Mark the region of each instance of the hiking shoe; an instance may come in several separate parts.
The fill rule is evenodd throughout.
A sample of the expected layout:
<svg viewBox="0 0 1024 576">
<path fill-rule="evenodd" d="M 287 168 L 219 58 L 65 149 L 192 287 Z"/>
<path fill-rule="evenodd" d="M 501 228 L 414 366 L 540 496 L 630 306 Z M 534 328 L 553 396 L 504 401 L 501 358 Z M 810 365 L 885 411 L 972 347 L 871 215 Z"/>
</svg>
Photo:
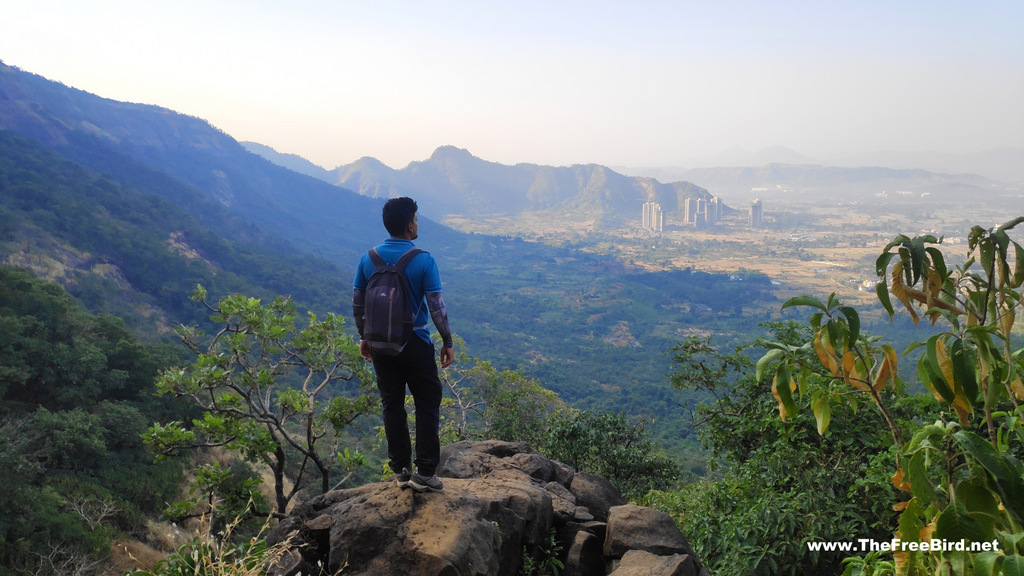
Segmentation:
<svg viewBox="0 0 1024 576">
<path fill-rule="evenodd" d="M 422 475 L 417 472 L 412 475 L 408 485 L 413 489 L 419 492 L 429 491 L 434 492 L 438 492 L 442 491 L 444 487 L 443 484 L 435 474 L 429 477 Z"/>
<path fill-rule="evenodd" d="M 409 487 L 410 481 L 412 475 L 407 468 L 403 468 L 401 472 L 395 474 L 394 478 L 396 482 L 400 489 L 405 489 Z"/>
</svg>

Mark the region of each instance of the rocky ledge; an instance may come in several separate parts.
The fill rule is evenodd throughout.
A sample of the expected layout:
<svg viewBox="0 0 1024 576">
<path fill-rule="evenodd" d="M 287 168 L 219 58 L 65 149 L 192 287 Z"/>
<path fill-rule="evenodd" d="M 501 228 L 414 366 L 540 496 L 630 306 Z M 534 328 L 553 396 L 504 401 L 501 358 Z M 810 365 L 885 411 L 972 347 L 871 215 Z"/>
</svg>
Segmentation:
<svg viewBox="0 0 1024 576">
<path fill-rule="evenodd" d="M 421 493 L 399 488 L 395 482 L 380 482 L 346 490 L 333 491 L 303 503 L 268 535 L 270 545 L 285 543 L 290 549 L 283 562 L 269 569 L 272 576 L 339 574 L 359 576 L 516 576 L 528 554 L 541 562 L 558 546 L 565 576 L 702 576 L 707 572 L 669 515 L 653 509 L 628 504 L 610 482 L 601 477 L 577 472 L 532 450 L 526 443 L 488 442 L 460 442 L 443 448 L 438 474 L 445 482 L 443 493 Z"/>
</svg>

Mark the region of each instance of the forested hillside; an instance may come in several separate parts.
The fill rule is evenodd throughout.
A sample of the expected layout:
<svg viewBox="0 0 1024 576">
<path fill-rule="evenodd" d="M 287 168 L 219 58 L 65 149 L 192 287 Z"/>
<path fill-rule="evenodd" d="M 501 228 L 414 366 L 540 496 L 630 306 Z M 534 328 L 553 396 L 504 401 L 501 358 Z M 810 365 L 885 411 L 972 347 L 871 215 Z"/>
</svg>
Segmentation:
<svg viewBox="0 0 1024 576">
<path fill-rule="evenodd" d="M 141 188 L 90 172 L 54 154 L 31 139 L 0 130 L 0 250 L 4 262 L 28 268 L 43 277 L 61 281 L 88 309 L 120 315 L 141 330 L 156 334 L 179 322 L 191 323 L 200 319 L 186 298 L 199 282 L 221 293 L 240 292 L 259 296 L 288 295 L 316 309 L 337 305 L 333 296 L 345 285 L 341 272 L 329 262 L 304 254 L 285 241 L 279 240 L 220 211 L 219 229 L 212 229 L 164 198 L 173 196 L 183 187 L 168 178 L 155 178 Z"/>
<path fill-rule="evenodd" d="M 29 273 L 0 266 L 0 494 L 5 506 L 0 518 L 0 573 L 63 573 L 68 569 L 92 570 L 109 552 L 111 540 L 117 533 L 141 536 L 149 519 L 155 517 L 179 494 L 182 477 L 181 462 L 168 461 L 154 463 L 153 455 L 143 446 L 142 435 L 150 424 L 183 413 L 184 407 L 153 395 L 153 386 L 158 370 L 175 362 L 178 355 L 167 347 L 141 344 L 116 316 L 87 314 L 60 286 L 37 279 Z"/>
</svg>

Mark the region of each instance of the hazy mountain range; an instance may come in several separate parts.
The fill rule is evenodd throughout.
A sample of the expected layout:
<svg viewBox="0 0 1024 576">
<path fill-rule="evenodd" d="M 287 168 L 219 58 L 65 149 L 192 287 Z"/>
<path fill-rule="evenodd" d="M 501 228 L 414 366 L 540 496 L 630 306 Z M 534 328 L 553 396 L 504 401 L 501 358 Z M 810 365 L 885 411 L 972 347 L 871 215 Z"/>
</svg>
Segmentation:
<svg viewBox="0 0 1024 576">
<path fill-rule="evenodd" d="M 247 149 L 283 166 L 374 198 L 385 198 L 406 195 L 423 200 L 425 213 L 437 216 L 449 214 L 514 216 L 524 212 L 547 213 L 556 221 L 591 221 L 606 225 L 621 225 L 624 219 L 636 219 L 641 204 L 647 201 L 656 201 L 668 212 L 677 210 L 685 199 L 694 196 L 707 199 L 712 196 L 707 190 L 685 181 L 664 184 L 652 178 L 626 176 L 604 166 L 594 164 L 558 167 L 529 164 L 505 165 L 480 159 L 466 150 L 451 146 L 440 146 L 427 160 L 414 162 L 401 169 L 393 169 L 369 156 L 328 171 L 298 156 L 281 154 L 262 144 L 244 142 Z"/>
<path fill-rule="evenodd" d="M 908 202 L 927 194 L 931 201 L 959 201 L 969 194 L 984 194 L 991 198 L 1019 199 L 1023 187 L 970 172 L 957 172 L 953 168 L 961 164 L 941 155 L 929 155 L 930 162 L 946 171 L 931 171 L 918 168 L 897 168 L 868 164 L 856 166 L 828 166 L 814 163 L 813 159 L 778 146 L 754 154 L 736 153 L 715 157 L 722 164 L 697 168 L 611 168 L 594 164 L 557 167 L 530 164 L 504 165 L 484 160 L 454 146 L 441 146 L 426 160 L 413 162 L 401 169 L 394 169 L 369 156 L 329 171 L 295 155 L 282 154 L 263 144 L 243 142 L 244 147 L 280 165 L 377 199 L 405 195 L 425 199 L 426 213 L 436 217 L 452 214 L 514 216 L 526 212 L 547 217 L 553 222 L 592 221 L 599 226 L 618 226 L 635 219 L 638 205 L 647 200 L 657 201 L 668 214 L 679 211 L 685 198 L 720 196 L 726 204 L 738 208 L 756 197 L 786 200 L 811 200 L 863 201 L 881 194 L 901 195 Z M 1008 171 L 1019 151 L 1004 150 L 970 157 L 979 168 L 984 161 Z M 880 154 L 875 159 L 894 161 L 894 155 Z M 907 162 L 915 156 L 905 155 Z"/>
</svg>

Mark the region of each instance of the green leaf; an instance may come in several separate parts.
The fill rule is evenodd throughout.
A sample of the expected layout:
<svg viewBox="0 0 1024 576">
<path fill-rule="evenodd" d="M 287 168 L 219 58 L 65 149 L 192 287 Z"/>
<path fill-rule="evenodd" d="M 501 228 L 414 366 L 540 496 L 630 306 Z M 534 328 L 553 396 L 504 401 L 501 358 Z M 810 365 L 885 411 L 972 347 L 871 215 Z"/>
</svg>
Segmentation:
<svg viewBox="0 0 1024 576">
<path fill-rule="evenodd" d="M 931 257 L 932 265 L 943 280 L 947 277 L 948 272 L 945 263 L 943 253 L 937 248 L 933 247 L 929 247 L 925 250 Z"/>
<path fill-rule="evenodd" d="M 976 403 L 979 389 L 975 371 L 976 359 L 971 358 L 970 352 L 965 346 L 963 340 L 959 338 L 955 338 L 949 348 L 949 354 L 952 362 L 956 386 L 963 391 L 964 396 L 972 406 Z"/>
<path fill-rule="evenodd" d="M 905 235 L 902 234 L 898 235 L 884 248 L 883 252 L 888 252 L 892 248 L 898 245 L 905 245 L 910 243 L 911 239 Z"/>
<path fill-rule="evenodd" d="M 831 319 L 826 325 L 827 332 L 831 345 L 836 349 L 841 349 L 843 344 L 842 331 L 837 321 Z"/>
<path fill-rule="evenodd" d="M 1003 576 L 1024 576 L 1024 557 L 1017 555 L 1009 555 L 1004 557 L 1001 567 Z"/>
<path fill-rule="evenodd" d="M 811 306 L 826 312 L 828 311 L 825 305 L 817 298 L 807 295 L 802 295 L 791 298 L 782 305 L 781 309 L 785 309 L 794 306 Z"/>
<path fill-rule="evenodd" d="M 906 507 L 900 515 L 898 523 L 898 530 L 901 540 L 908 542 L 916 542 L 920 540 L 920 532 L 924 528 L 924 524 L 921 518 L 924 514 L 924 510 L 917 498 L 912 498 L 908 503 Z"/>
<path fill-rule="evenodd" d="M 847 306 L 842 306 L 837 309 L 846 317 L 849 327 L 848 345 L 851 347 L 856 344 L 859 337 L 860 325 L 859 315 L 854 308 Z"/>
<path fill-rule="evenodd" d="M 876 274 L 884 279 L 886 277 L 888 266 L 895 254 L 896 253 L 888 252 L 889 247 L 887 247 L 885 252 L 880 255 L 876 261 Z"/>
<path fill-rule="evenodd" d="M 1016 522 L 1020 524 L 1024 518 L 1024 480 L 1022 476 L 1023 469 L 1019 461 L 1010 459 L 997 451 L 990 443 L 973 432 L 962 430 L 955 433 L 954 436 L 969 455 L 988 472 L 1005 509 L 1010 513 Z"/>
<path fill-rule="evenodd" d="M 995 254 L 995 248 L 991 240 L 985 239 L 979 245 L 980 261 L 986 274 L 993 269 Z"/>
<path fill-rule="evenodd" d="M 835 292 L 831 292 L 829 296 L 826 305 L 827 309 L 831 310 L 839 305 L 839 301 Z"/>
<path fill-rule="evenodd" d="M 1017 289 L 1022 285 L 1024 285 L 1024 249 L 1018 243 L 1014 242 L 1015 258 L 1015 268 L 1013 276 L 1009 283 L 1011 288 Z"/>
<path fill-rule="evenodd" d="M 1002 523 L 1003 517 L 994 493 L 989 489 L 984 474 L 963 480 L 955 488 L 954 497 L 985 532 L 985 541 L 994 539 L 996 525 Z"/>
<path fill-rule="evenodd" d="M 771 349 L 760 359 L 759 359 L 756 365 L 756 378 L 759 383 L 762 380 L 765 369 L 769 363 L 785 355 L 785 351 L 778 349 Z"/>
<path fill-rule="evenodd" d="M 926 506 L 936 501 L 935 491 L 927 472 L 923 451 L 919 451 L 911 456 L 905 471 L 907 481 L 910 483 L 912 492 L 917 500 L 923 505 Z"/>
<path fill-rule="evenodd" d="M 1004 556 L 994 552 L 982 552 L 974 556 L 974 574 L 981 576 L 996 576 L 999 572 L 999 566 Z"/>
<path fill-rule="evenodd" d="M 940 513 L 936 521 L 936 529 L 933 535 L 937 538 L 953 541 L 965 540 L 969 542 L 982 542 L 988 539 L 984 530 L 966 511 L 958 502 L 954 501 Z"/>
<path fill-rule="evenodd" d="M 903 264 L 904 283 L 908 286 L 913 286 L 917 280 L 917 273 L 914 267 L 914 261 L 910 244 L 899 247 L 898 253 Z"/>
<path fill-rule="evenodd" d="M 919 279 L 925 276 L 925 254 L 924 242 L 929 239 L 934 240 L 934 236 L 927 236 L 914 239 L 911 244 L 910 252 L 913 269 L 913 281 L 911 285 L 916 283 Z"/>
<path fill-rule="evenodd" d="M 809 324 L 815 332 L 820 329 L 821 321 L 824 316 L 824 312 L 816 312 L 811 315 L 809 319 Z"/>
<path fill-rule="evenodd" d="M 884 280 L 876 284 L 876 293 L 877 297 L 890 317 L 890 321 L 892 321 L 894 314 L 894 309 L 892 305 L 887 284 Z"/>
</svg>

